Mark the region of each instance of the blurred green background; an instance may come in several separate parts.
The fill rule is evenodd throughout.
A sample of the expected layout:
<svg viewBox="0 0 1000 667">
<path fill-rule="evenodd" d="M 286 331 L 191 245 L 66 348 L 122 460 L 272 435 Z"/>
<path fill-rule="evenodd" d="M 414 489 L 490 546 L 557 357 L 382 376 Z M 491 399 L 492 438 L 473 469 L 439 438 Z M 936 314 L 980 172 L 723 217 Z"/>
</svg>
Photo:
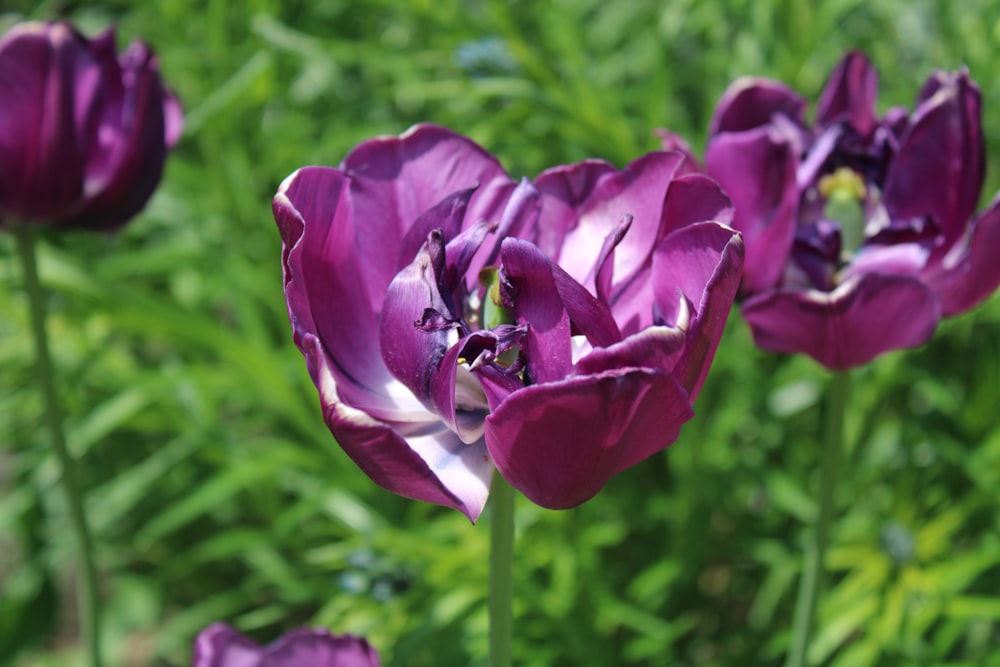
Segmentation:
<svg viewBox="0 0 1000 667">
<path fill-rule="evenodd" d="M 866 49 L 881 71 L 881 106 L 909 104 L 932 69 L 967 66 L 982 88 L 990 160 L 984 203 L 1000 187 L 1000 4 L 993 0 L 732 0 L 506 2 L 491 0 L 328 1 L 174 0 L 33 3 L 7 0 L 0 28 L 22 18 L 70 17 L 89 35 L 116 21 L 121 45 L 140 36 L 160 53 L 163 72 L 187 107 L 187 129 L 147 210 L 118 236 L 49 235 L 41 247 L 41 275 L 50 292 L 50 328 L 71 440 L 88 491 L 106 612 L 104 639 L 114 666 L 188 665 L 194 634 L 212 621 L 225 620 L 264 642 L 302 623 L 367 635 L 390 667 L 485 665 L 488 529 L 453 511 L 407 501 L 376 488 L 342 453 L 322 423 L 316 394 L 290 335 L 281 287 L 278 239 L 269 202 L 282 178 L 302 164 L 336 164 L 354 144 L 375 134 L 398 133 L 417 121 L 435 121 L 475 138 L 518 176 L 594 155 L 622 164 L 659 145 L 651 131 L 664 126 L 685 134 L 700 154 L 712 108 L 729 81 L 743 73 L 780 77 L 814 100 L 831 68 L 846 48 Z M 518 665 L 768 666 L 783 661 L 807 525 L 812 515 L 825 372 L 806 358 L 783 358 L 757 351 L 736 312 L 691 421 L 674 447 L 617 477 L 592 502 L 560 513 L 518 502 L 514 655 Z M 940 327 L 934 341 L 919 350 L 892 353 L 855 373 L 847 433 L 850 447 L 828 562 L 835 573 L 821 606 L 812 658 L 824 666 L 1000 665 L 1000 296 Z M 13 240 L 0 235 L 0 665 L 77 665 L 73 595 L 74 547 L 33 384 L 27 314 Z"/>
</svg>

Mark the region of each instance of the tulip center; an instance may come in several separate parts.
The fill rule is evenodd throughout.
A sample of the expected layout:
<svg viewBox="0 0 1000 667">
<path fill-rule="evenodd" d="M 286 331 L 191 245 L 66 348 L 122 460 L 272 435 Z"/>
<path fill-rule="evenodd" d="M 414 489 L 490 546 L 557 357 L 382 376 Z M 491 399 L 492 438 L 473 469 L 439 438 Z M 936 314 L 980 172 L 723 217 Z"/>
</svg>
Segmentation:
<svg viewBox="0 0 1000 667">
<path fill-rule="evenodd" d="M 868 190 L 861 175 L 848 167 L 840 167 L 835 171 L 822 177 L 818 183 L 818 190 L 826 201 L 823 214 L 826 219 L 837 223 L 840 229 L 841 246 L 840 259 L 845 263 L 850 261 L 854 254 L 862 245 L 865 239 L 866 214 L 865 205 Z"/>
</svg>

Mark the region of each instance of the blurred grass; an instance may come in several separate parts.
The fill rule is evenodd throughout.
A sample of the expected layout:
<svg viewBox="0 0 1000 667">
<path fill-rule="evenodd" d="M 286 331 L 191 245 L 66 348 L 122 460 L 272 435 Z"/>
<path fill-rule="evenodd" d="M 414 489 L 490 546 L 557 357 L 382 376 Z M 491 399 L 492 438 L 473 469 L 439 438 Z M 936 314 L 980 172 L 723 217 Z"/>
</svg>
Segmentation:
<svg viewBox="0 0 1000 667">
<path fill-rule="evenodd" d="M 623 164 L 658 143 L 651 130 L 667 125 L 700 147 L 715 100 L 736 75 L 759 74 L 781 78 L 814 98 L 843 49 L 864 48 L 881 70 L 881 105 L 908 104 L 931 69 L 967 66 L 982 88 L 990 160 L 985 199 L 1000 187 L 1000 81 L 994 45 L 1000 40 L 1000 6 L 991 0 L 884 0 L 661 2 L 446 0 L 300 2 L 156 0 L 147 3 L 14 2 L 0 20 L 70 16 L 91 34 L 114 20 L 122 43 L 140 35 L 159 52 L 165 77 L 186 103 L 187 127 L 160 189 L 145 213 L 117 236 L 51 235 L 41 257 L 42 277 L 51 291 L 50 324 L 74 449 L 88 487 L 108 610 L 106 641 L 116 665 L 187 665 L 193 635 L 220 618 L 265 641 L 300 623 L 369 635 L 389 666 L 485 665 L 487 532 L 456 513 L 406 501 L 379 490 L 344 456 L 322 424 L 313 388 L 290 338 L 280 282 L 280 245 L 268 207 L 284 176 L 303 164 L 335 164 L 362 139 L 431 120 L 470 135 L 497 155 L 515 177 L 593 155 Z M 693 420 L 671 450 L 615 478 L 597 498 L 576 510 L 555 513 L 519 503 L 515 654 L 519 665 L 733 666 L 781 664 L 806 524 L 811 516 L 823 372 L 807 359 L 774 357 L 755 350 L 743 323 L 734 316 Z M 934 341 L 920 350 L 891 354 L 856 373 L 848 433 L 852 447 L 829 559 L 837 575 L 822 606 L 814 659 L 828 665 L 1000 665 L 1000 422 L 1000 297 L 978 309 L 943 325 Z M 0 241 L 0 404 L 0 665 L 76 665 L 70 594 L 72 544 L 32 390 L 25 308 L 11 239 Z"/>
</svg>

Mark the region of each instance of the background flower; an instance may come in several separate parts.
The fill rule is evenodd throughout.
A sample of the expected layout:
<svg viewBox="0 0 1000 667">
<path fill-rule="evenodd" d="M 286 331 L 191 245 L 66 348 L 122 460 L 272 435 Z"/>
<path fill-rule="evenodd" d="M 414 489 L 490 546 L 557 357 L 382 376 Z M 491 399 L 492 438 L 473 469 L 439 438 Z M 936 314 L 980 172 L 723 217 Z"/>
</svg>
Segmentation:
<svg viewBox="0 0 1000 667">
<path fill-rule="evenodd" d="M 289 632 L 264 648 L 223 623 L 215 623 L 203 630 L 195 640 L 192 667 L 380 667 L 379 655 L 364 639 L 348 635 L 336 636 L 323 629 L 300 629 Z"/>
<path fill-rule="evenodd" d="M 880 117 L 876 110 L 878 75 L 864 54 L 851 51 L 837 65 L 820 96 L 812 124 L 805 119 L 806 101 L 791 88 L 772 80 L 745 77 L 730 85 L 714 111 L 705 159 L 707 172 L 725 188 L 735 203 L 734 227 L 744 233 L 747 248 L 742 311 L 759 346 L 778 352 L 804 352 L 832 370 L 862 365 L 887 350 L 920 345 L 932 336 L 940 317 L 960 313 L 983 301 L 1000 283 L 1000 265 L 988 259 L 1000 249 L 1000 203 L 994 201 L 982 214 L 974 215 L 985 173 L 980 91 L 966 71 L 933 74 L 921 89 L 913 112 L 893 107 Z"/>
<path fill-rule="evenodd" d="M 284 243 L 285 291 L 294 333 L 321 396 L 327 422 L 343 449 L 379 484 L 405 496 L 455 507 L 475 521 L 484 506 L 494 468 L 535 503 L 554 508 L 570 507 L 591 498 L 611 476 L 673 443 L 702 384 L 734 297 L 742 263 L 742 245 L 737 234 L 716 221 L 730 219 L 729 201 L 712 180 L 691 172 L 681 153 L 653 153 L 618 171 L 605 162 L 593 160 L 545 171 L 533 182 L 512 182 L 493 157 L 469 140 L 438 126 L 420 125 L 401 136 L 369 140 L 352 151 L 339 168 L 303 167 L 284 182 L 273 206 Z"/>
<path fill-rule="evenodd" d="M 66 22 L 17 24 L 0 41 L 0 90 L 4 90 L 0 113 L 0 223 L 15 221 L 97 230 L 115 230 L 143 208 L 160 179 L 167 150 L 177 142 L 182 128 L 182 114 L 178 100 L 162 84 L 155 55 L 146 44 L 136 42 L 117 56 L 113 28 L 91 40 L 84 37 Z"/>
</svg>

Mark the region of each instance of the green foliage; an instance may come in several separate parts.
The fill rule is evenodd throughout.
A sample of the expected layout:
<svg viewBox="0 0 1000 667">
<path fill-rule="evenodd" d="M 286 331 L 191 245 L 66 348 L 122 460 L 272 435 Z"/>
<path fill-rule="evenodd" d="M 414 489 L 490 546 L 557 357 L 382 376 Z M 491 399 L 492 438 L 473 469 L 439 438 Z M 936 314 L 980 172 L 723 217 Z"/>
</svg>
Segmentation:
<svg viewBox="0 0 1000 667">
<path fill-rule="evenodd" d="M 881 0 L 670 2 L 435 0 L 348 2 L 109 1 L 13 3 L 27 17 L 71 16 L 90 32 L 116 20 L 121 42 L 140 36 L 153 44 L 188 113 L 185 135 L 148 210 L 116 237 L 51 234 L 42 248 L 41 276 L 50 293 L 50 329 L 73 448 L 88 492 L 108 613 L 105 642 L 115 665 L 186 665 L 196 631 L 222 618 L 264 642 L 299 624 L 368 635 L 390 666 L 485 665 L 488 531 L 454 512 L 407 501 L 377 489 L 341 452 L 323 424 L 314 389 L 291 339 L 281 289 L 280 246 L 268 204 L 281 179 L 302 164 L 335 164 L 361 139 L 431 120 L 470 135 L 498 156 L 514 176 L 594 155 L 621 164 L 656 146 L 655 127 L 680 131 L 699 151 L 714 102 L 734 76 L 756 74 L 779 77 L 814 97 L 843 49 L 866 49 L 881 70 L 882 104 L 908 104 L 931 69 L 967 66 L 983 88 L 990 161 L 987 197 L 1000 187 L 1000 86 L 993 46 L 1000 40 L 1000 6 L 992 0 Z M 557 513 L 518 503 L 514 655 L 525 667 L 572 665 L 724 666 L 780 664 L 786 646 L 802 547 L 812 515 L 824 372 L 807 360 L 759 353 L 735 314 L 692 421 L 673 448 L 615 478 L 597 498 L 575 510 Z M 829 565 L 836 574 L 821 605 L 813 657 L 818 665 L 1000 665 L 1000 421 L 1000 299 L 942 326 L 933 342 L 918 351 L 892 353 L 855 374 L 848 433 L 851 448 L 839 494 Z M 27 317 L 11 238 L 0 238 L 0 599 L 0 665 L 73 665 L 72 542 L 32 383 Z"/>
</svg>

